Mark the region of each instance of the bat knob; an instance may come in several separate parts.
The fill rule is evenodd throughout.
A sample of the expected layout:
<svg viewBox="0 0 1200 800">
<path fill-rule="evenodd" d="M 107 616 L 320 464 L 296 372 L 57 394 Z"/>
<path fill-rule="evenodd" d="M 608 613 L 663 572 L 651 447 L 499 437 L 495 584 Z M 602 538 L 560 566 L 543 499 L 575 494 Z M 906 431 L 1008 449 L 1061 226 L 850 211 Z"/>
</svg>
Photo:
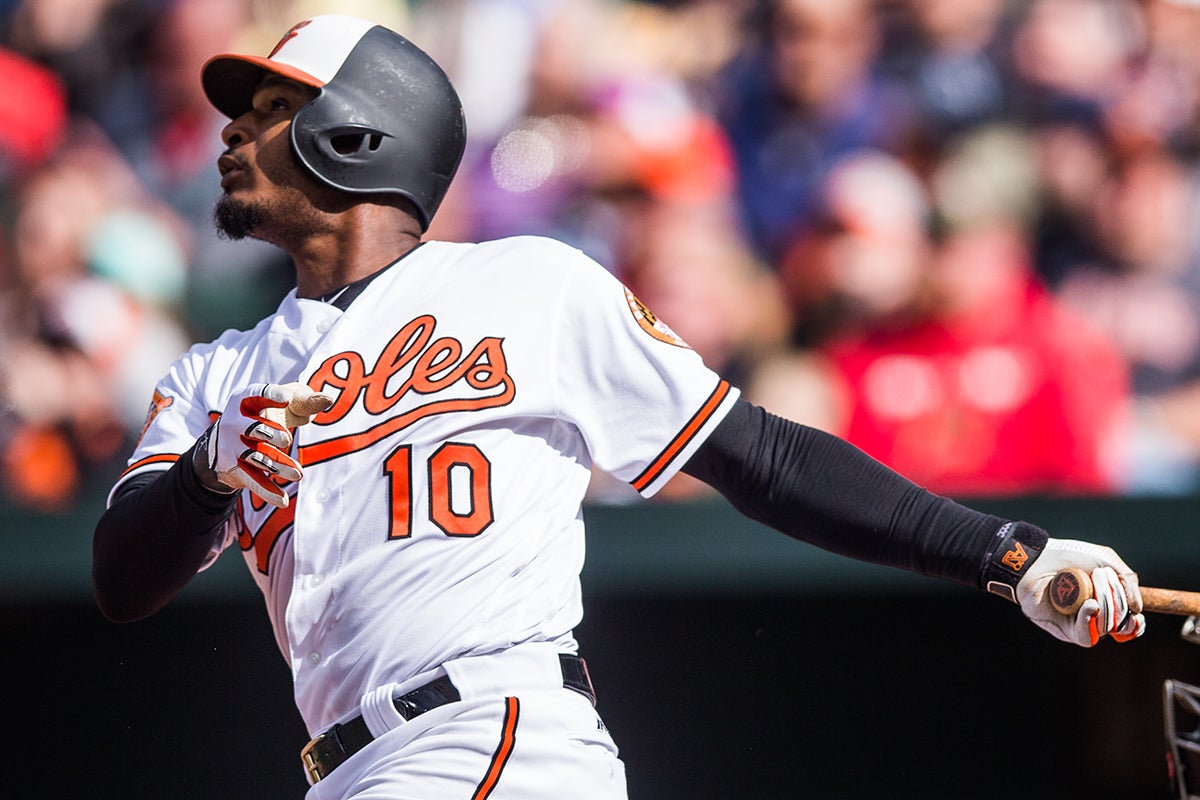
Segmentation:
<svg viewBox="0 0 1200 800">
<path fill-rule="evenodd" d="M 1068 616 L 1074 616 L 1086 600 L 1092 596 L 1093 588 L 1089 574 L 1085 570 L 1078 568 L 1068 568 L 1059 571 L 1054 576 L 1048 588 L 1051 603 L 1056 610 Z"/>
</svg>

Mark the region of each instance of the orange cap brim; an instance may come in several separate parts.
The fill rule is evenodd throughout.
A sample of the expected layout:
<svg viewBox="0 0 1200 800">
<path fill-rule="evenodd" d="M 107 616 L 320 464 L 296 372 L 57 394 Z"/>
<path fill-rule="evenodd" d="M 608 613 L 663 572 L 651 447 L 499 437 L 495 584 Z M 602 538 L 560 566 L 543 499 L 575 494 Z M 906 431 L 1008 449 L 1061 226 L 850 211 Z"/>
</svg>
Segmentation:
<svg viewBox="0 0 1200 800">
<path fill-rule="evenodd" d="M 202 86 L 208 99 L 220 112 L 233 120 L 250 109 L 254 91 L 265 74 L 275 74 L 312 87 L 322 88 L 325 82 L 302 70 L 264 57 L 234 54 L 222 54 L 210 58 L 203 67 L 201 73 Z"/>
</svg>

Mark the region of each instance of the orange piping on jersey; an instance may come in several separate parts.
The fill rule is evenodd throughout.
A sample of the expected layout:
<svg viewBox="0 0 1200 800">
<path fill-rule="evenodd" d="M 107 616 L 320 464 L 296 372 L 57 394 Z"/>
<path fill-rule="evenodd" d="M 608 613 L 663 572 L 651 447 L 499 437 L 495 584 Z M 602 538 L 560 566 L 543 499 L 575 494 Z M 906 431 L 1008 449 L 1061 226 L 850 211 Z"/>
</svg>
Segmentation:
<svg viewBox="0 0 1200 800">
<path fill-rule="evenodd" d="M 508 405 L 515 396 L 515 385 L 509 377 L 504 383 L 504 391 L 500 394 L 488 397 L 436 401 L 420 406 L 400 415 L 393 417 L 360 433 L 343 436 L 299 447 L 299 460 L 302 466 L 309 466 L 362 450 L 423 418 L 443 413 L 475 411 Z"/>
<path fill-rule="evenodd" d="M 728 394 L 731 387 L 727 381 L 721 379 L 715 390 L 688 423 L 647 468 L 644 472 L 631 482 L 634 489 L 640 492 L 656 480 L 671 462 L 693 438 L 717 409 Z"/>
<path fill-rule="evenodd" d="M 511 756 L 515 743 L 515 736 L 519 713 L 519 700 L 515 697 L 505 697 L 506 711 L 502 728 L 501 740 L 494 754 L 486 774 L 477 787 L 471 800 L 485 800 L 491 795 L 498 783 L 502 772 Z"/>
<path fill-rule="evenodd" d="M 152 464 L 160 463 L 173 464 L 180 458 L 180 454 L 160 454 L 141 459 L 126 468 L 119 477 L 123 478 L 131 472 L 142 467 Z"/>
</svg>

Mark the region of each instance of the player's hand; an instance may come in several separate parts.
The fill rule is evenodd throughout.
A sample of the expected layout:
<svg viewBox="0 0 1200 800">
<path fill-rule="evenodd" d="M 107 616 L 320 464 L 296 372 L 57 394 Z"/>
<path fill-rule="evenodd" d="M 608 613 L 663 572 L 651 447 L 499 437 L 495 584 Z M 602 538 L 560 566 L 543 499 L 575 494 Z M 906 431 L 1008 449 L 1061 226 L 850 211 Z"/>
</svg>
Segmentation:
<svg viewBox="0 0 1200 800">
<path fill-rule="evenodd" d="M 303 383 L 286 384 L 255 384 L 231 396 L 221 414 L 203 436 L 196 452 L 201 462 L 196 464 L 202 483 L 216 490 L 228 492 L 247 489 L 265 501 L 279 508 L 287 507 L 289 499 L 277 481 L 290 482 L 301 480 L 302 474 L 300 464 L 288 455 L 293 438 L 290 428 L 307 423 L 314 414 L 328 408 L 333 399 L 314 392 Z"/>
<path fill-rule="evenodd" d="M 1016 587 L 1017 600 L 1026 616 L 1058 639 L 1091 648 L 1106 636 L 1122 642 L 1138 637 L 1144 632 L 1145 624 L 1137 576 L 1111 548 L 1080 541 L 1049 538 L 1042 552 Z M 1069 567 L 1079 568 L 1090 574 L 1093 592 L 1072 617 L 1055 609 L 1049 596 L 1049 587 L 1057 572 Z"/>
</svg>

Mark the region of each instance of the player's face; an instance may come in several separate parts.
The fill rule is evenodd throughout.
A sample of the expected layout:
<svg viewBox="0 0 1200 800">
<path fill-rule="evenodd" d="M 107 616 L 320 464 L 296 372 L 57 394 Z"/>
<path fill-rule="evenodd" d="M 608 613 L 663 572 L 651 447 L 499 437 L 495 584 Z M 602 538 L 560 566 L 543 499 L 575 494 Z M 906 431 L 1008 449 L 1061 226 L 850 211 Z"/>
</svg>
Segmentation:
<svg viewBox="0 0 1200 800">
<path fill-rule="evenodd" d="M 250 236 L 281 244 L 292 224 L 304 216 L 319 188 L 297 163 L 289 143 L 288 130 L 295 113 L 316 95 L 316 89 L 276 76 L 268 76 L 256 88 L 250 110 L 228 124 L 221 134 L 227 149 L 218 160 L 223 194 L 213 214 L 219 230 L 235 240 Z"/>
</svg>

